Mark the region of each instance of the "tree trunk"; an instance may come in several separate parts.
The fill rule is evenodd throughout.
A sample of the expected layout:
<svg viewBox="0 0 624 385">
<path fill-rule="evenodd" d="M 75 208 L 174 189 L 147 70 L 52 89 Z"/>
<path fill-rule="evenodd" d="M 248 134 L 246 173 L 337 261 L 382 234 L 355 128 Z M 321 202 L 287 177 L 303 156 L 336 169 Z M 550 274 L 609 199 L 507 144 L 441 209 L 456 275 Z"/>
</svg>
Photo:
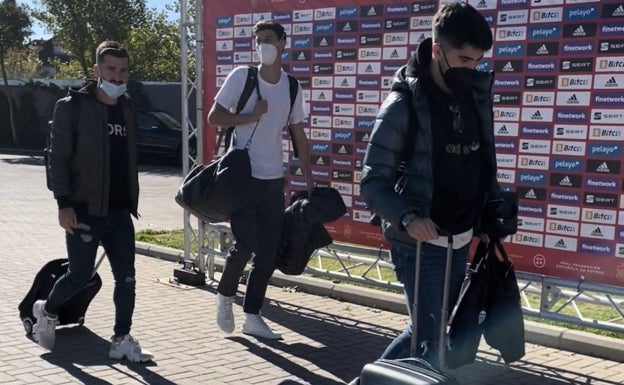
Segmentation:
<svg viewBox="0 0 624 385">
<path fill-rule="evenodd" d="M 18 136 L 15 121 L 13 105 L 12 94 L 11 89 L 8 83 L 8 75 L 6 71 L 3 54 L 0 58 L 0 66 L 6 89 L 6 94 L 8 103 L 9 113 L 9 117 L 11 132 L 12 134 L 13 144 L 17 146 L 18 142 Z"/>
</svg>

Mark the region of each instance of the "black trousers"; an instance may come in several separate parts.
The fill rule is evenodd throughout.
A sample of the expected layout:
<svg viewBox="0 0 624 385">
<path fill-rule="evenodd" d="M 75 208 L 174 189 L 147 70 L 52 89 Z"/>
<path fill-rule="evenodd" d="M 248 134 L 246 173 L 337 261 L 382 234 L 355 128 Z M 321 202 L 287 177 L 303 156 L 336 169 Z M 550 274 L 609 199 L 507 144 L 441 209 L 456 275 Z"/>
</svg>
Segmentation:
<svg viewBox="0 0 624 385">
<path fill-rule="evenodd" d="M 248 279 L 243 308 L 246 313 L 258 314 L 263 304 L 268 284 L 275 268 L 275 257 L 281 237 L 284 211 L 284 179 L 262 180 L 253 178 L 252 185 L 254 194 L 252 200 L 248 206 L 231 217 L 230 223 L 235 242 L 227 256 L 222 276 L 217 289 L 218 293 L 227 296 L 235 296 L 239 281 L 246 265 L 253 256 L 252 266 Z"/>
</svg>

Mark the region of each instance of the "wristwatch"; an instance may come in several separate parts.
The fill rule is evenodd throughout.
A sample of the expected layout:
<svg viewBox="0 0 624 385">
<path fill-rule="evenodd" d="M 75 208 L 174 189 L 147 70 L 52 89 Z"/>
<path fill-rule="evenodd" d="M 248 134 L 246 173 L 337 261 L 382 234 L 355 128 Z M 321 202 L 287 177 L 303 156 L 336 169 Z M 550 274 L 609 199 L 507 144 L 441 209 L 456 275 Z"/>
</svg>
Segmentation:
<svg viewBox="0 0 624 385">
<path fill-rule="evenodd" d="M 409 212 L 405 214 L 404 214 L 401 219 L 401 223 L 404 229 L 406 229 L 408 225 L 414 221 L 416 218 L 417 220 L 417 214 L 414 212 Z"/>
</svg>

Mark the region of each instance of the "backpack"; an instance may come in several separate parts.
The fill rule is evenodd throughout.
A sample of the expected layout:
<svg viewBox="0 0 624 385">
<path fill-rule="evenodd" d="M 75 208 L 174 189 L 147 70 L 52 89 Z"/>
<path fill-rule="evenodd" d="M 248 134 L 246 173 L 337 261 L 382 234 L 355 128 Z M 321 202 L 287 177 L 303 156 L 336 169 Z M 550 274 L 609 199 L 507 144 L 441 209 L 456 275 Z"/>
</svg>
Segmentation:
<svg viewBox="0 0 624 385">
<path fill-rule="evenodd" d="M 52 191 L 51 182 L 51 173 L 50 158 L 52 149 L 51 148 L 52 126 L 52 119 L 48 123 L 48 133 L 46 139 L 46 146 L 44 149 L 44 162 L 46 177 L 46 183 L 48 190 Z M 71 128 L 73 132 L 77 132 L 77 127 L 79 122 L 81 105 L 80 98 L 72 96 L 70 96 L 70 99 L 72 118 Z"/>
<path fill-rule="evenodd" d="M 248 66 L 248 71 L 246 81 L 243 90 L 236 107 L 236 113 L 238 114 L 243 109 L 250 97 L 257 83 L 258 69 L 256 66 Z M 231 142 L 231 138 L 235 128 L 233 125 L 229 127 L 219 127 L 217 132 L 219 132 L 214 152 L 214 155 L 218 155 L 218 152 L 221 145 L 228 146 Z M 290 108 L 291 113 L 298 90 L 298 86 L 299 84 L 297 79 L 289 74 L 288 76 L 289 82 Z M 293 142 L 295 157 L 298 153 L 294 141 Z"/>
</svg>

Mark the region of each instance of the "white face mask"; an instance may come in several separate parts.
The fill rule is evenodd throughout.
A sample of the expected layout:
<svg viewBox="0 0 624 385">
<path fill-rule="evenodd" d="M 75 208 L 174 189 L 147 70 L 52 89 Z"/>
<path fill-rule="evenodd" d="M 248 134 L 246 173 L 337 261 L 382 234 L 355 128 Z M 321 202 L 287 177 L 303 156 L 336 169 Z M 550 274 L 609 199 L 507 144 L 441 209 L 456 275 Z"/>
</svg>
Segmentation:
<svg viewBox="0 0 624 385">
<path fill-rule="evenodd" d="M 100 81 L 99 88 L 103 90 L 106 95 L 113 99 L 117 99 L 126 92 L 127 88 L 127 84 L 117 85 L 102 79 Z"/>
<path fill-rule="evenodd" d="M 274 63 L 277 57 L 277 49 L 274 45 L 266 43 L 262 43 L 257 45 L 256 49 L 259 56 L 260 62 L 265 65 L 270 65 Z"/>
</svg>

